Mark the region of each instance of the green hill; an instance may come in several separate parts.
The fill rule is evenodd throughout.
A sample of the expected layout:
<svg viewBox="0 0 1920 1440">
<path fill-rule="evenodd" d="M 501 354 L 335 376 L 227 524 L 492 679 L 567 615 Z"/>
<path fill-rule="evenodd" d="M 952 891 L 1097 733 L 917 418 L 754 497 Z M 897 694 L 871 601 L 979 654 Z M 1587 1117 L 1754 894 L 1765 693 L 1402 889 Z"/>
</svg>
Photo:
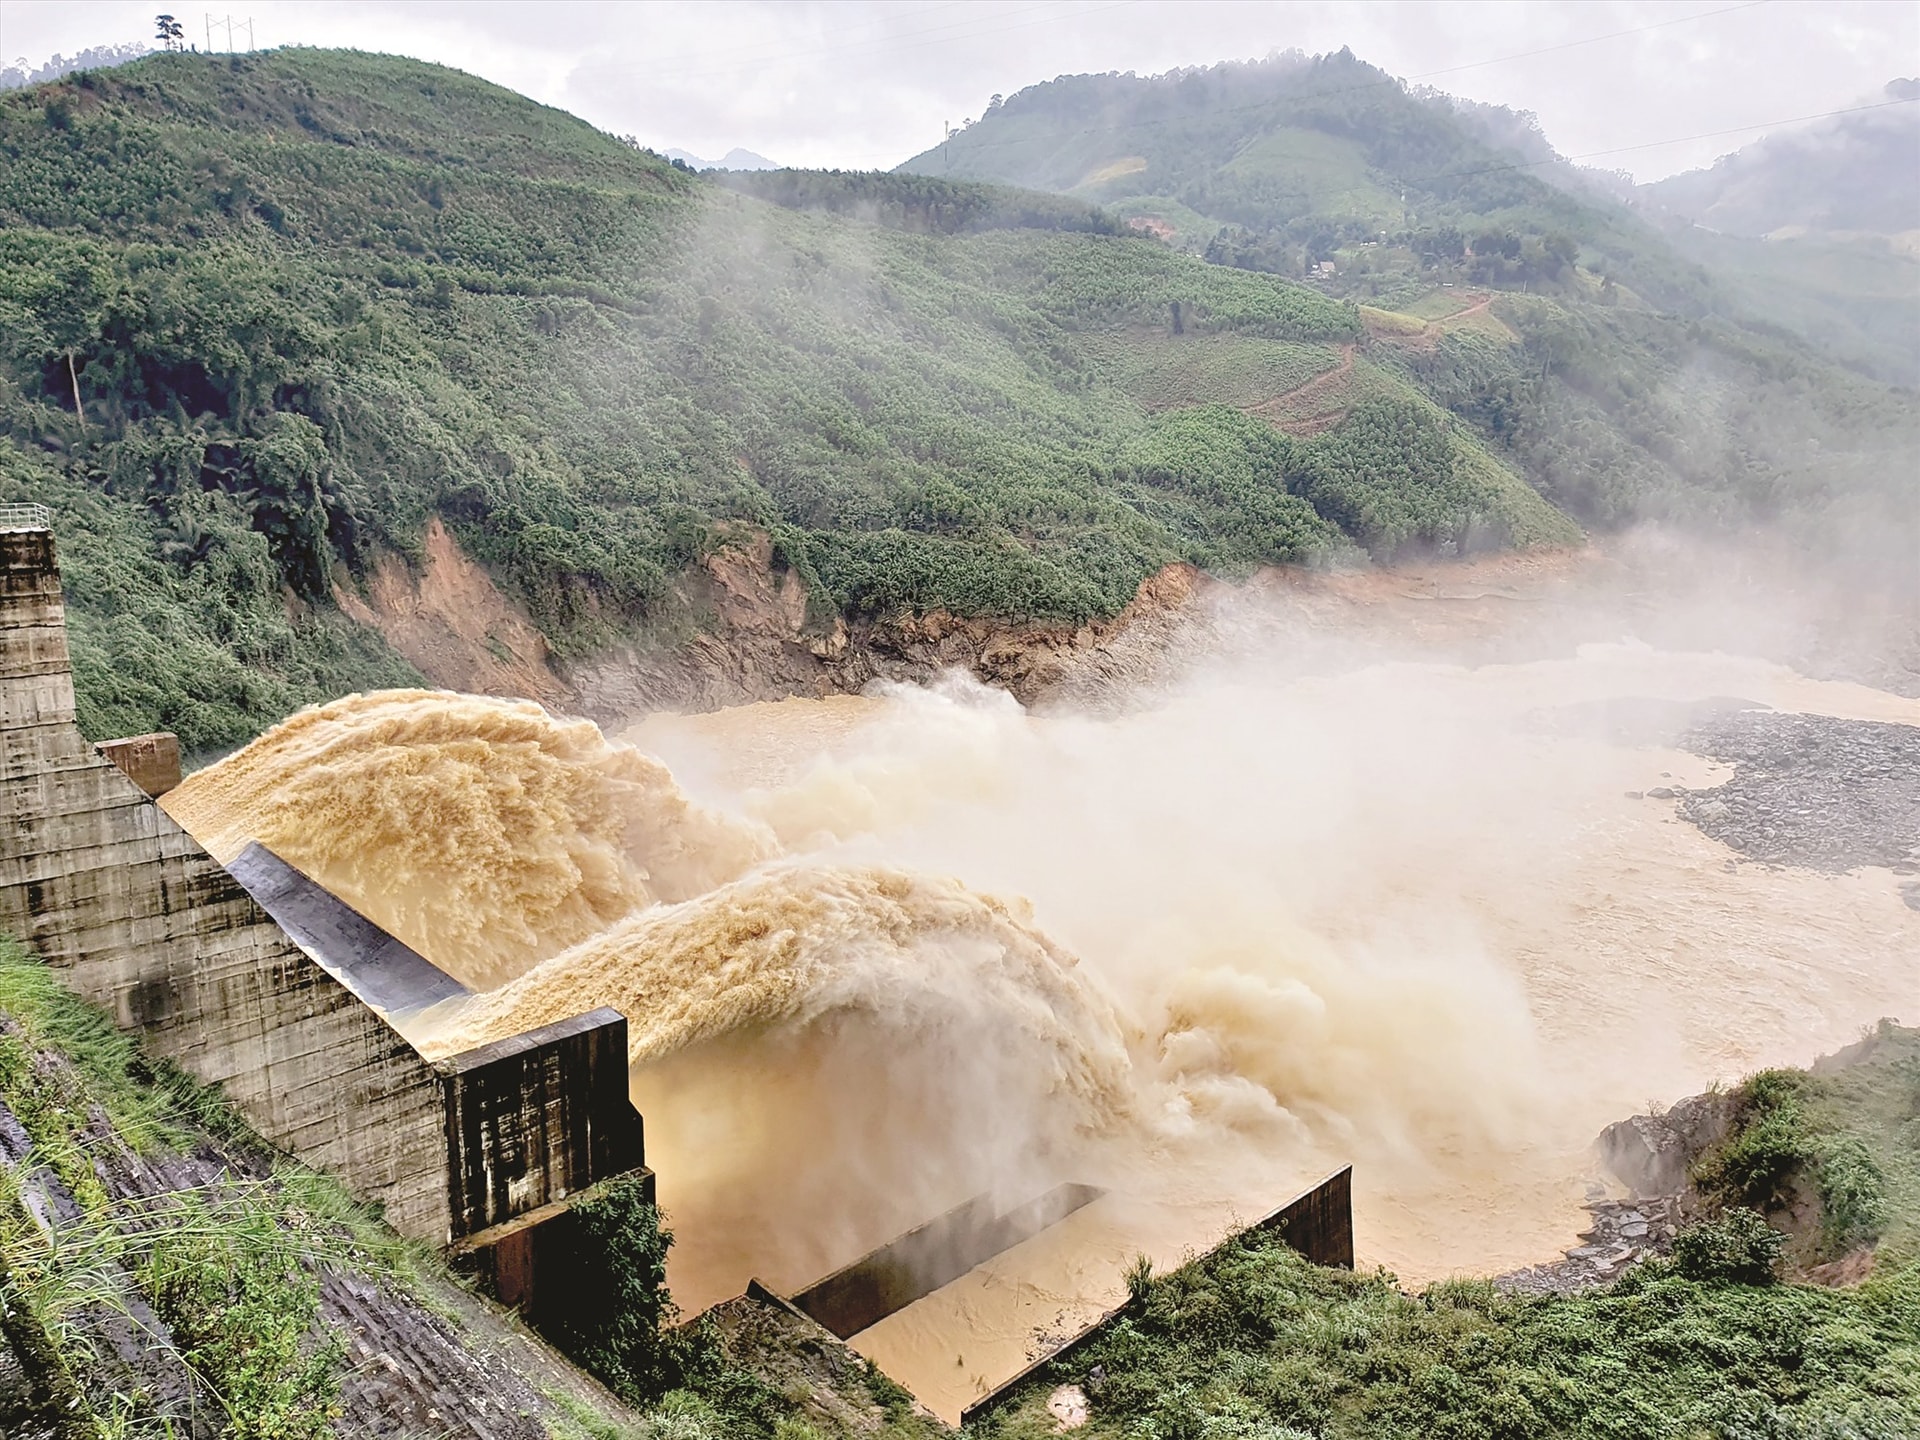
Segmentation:
<svg viewBox="0 0 1920 1440">
<path fill-rule="evenodd" d="M 1549 499 L 1590 526 L 1650 517 L 1742 525 L 1764 514 L 1803 514 L 1839 495 L 1878 511 L 1903 507 L 1887 477 L 1916 456 L 1913 393 L 1872 381 L 1912 384 L 1909 273 L 1897 256 L 1870 267 L 1827 256 L 1825 278 L 1770 273 L 1712 247 L 1681 247 L 1615 197 L 1624 188 L 1565 164 L 1524 116 L 1416 90 L 1343 52 L 1144 76 L 1067 76 L 1015 93 L 939 147 L 904 162 L 903 171 L 1057 190 L 1089 201 L 1215 263 L 1295 277 L 1329 294 L 1440 322 L 1423 337 L 1382 316 L 1382 357 L 1457 416 Z M 1448 326 L 1476 289 L 1502 326 Z M 1869 372 L 1868 383 L 1839 371 L 1838 358 Z"/>
<path fill-rule="evenodd" d="M 1567 194 L 1531 172 L 1540 158 L 1494 142 L 1495 129 L 1445 96 L 1415 91 L 1345 51 L 1326 56 L 1288 55 L 1151 76 L 1069 75 L 1020 91 L 939 146 L 903 163 L 902 171 L 1058 191 L 1102 204 L 1119 214 L 1169 230 L 1180 247 L 1295 276 L 1315 275 L 1330 260 L 1337 274 L 1371 277 L 1365 293 L 1385 293 L 1427 276 L 1500 286 L 1568 289 L 1574 259 L 1588 271 L 1608 274 L 1665 308 L 1694 314 L 1705 306 L 1706 277 L 1618 207 Z"/>
<path fill-rule="evenodd" d="M 300 702 L 412 678 L 412 669 L 337 608 L 385 555 L 417 556 L 433 516 L 527 608 L 563 662 L 627 643 L 667 645 L 714 621 L 681 584 L 690 566 L 746 527 L 771 535 L 776 563 L 805 582 L 811 619 L 935 610 L 1073 624 L 1120 610 L 1155 569 L 1182 560 L 1233 576 L 1261 564 L 1569 541 L 1586 525 L 1652 515 L 1736 522 L 1847 489 L 1849 454 L 1885 455 L 1911 410 L 1778 344 L 1700 315 L 1668 320 L 1622 281 L 1604 287 L 1583 248 L 1548 298 L 1451 305 L 1425 280 L 1427 319 L 1382 314 L 1260 268 L 1214 264 L 1121 229 L 1100 207 L 959 181 L 793 173 L 705 181 L 561 113 L 441 66 L 351 52 L 291 50 L 236 57 L 165 54 L 0 97 L 0 499 L 53 504 L 68 569 L 83 722 L 95 734 L 171 728 L 195 751 L 234 744 Z M 1323 206 L 1368 140 L 1358 132 L 1220 156 L 1222 196 L 1318 166 Z M 1472 142 L 1428 127 L 1416 106 L 1396 144 L 1445 165 Z M 1548 216 L 1562 200 L 1509 174 L 1472 180 L 1472 195 L 1520 195 Z M 1756 418 L 1755 437 L 1699 425 L 1702 403 Z M 1551 252 L 1526 238 L 1486 262 L 1518 273 Z M 1687 295 L 1686 274 L 1650 265 L 1640 291 Z"/>
</svg>

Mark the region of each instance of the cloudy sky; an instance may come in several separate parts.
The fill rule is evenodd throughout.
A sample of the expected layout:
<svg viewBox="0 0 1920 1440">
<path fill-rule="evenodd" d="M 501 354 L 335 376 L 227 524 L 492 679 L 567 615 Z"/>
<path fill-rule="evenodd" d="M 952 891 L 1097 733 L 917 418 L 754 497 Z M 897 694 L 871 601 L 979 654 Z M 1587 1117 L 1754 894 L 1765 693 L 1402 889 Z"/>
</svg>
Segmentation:
<svg viewBox="0 0 1920 1440">
<path fill-rule="evenodd" d="M 1895 76 L 1920 74 L 1920 6 L 1909 0 L 1499 0 L 1382 0 L 1361 4 L 1241 0 L 838 0 L 709 0 L 699 4 L 601 0 L 239 0 L 239 8 L 210 12 L 172 0 L 191 40 L 205 44 L 209 14 L 225 49 L 225 15 L 252 20 L 256 45 L 336 45 L 403 53 L 472 71 L 650 145 L 716 158 L 737 145 L 794 165 L 885 168 L 939 141 L 943 124 L 979 115 L 990 98 L 1067 72 L 1152 72 L 1297 48 L 1316 53 L 1346 47 L 1391 72 L 1462 95 L 1535 112 L 1560 151 L 1649 180 L 1706 163 L 1780 122 L 1862 103 Z M 38 64 L 53 53 L 149 38 L 162 0 L 0 0 L 0 54 Z"/>
</svg>

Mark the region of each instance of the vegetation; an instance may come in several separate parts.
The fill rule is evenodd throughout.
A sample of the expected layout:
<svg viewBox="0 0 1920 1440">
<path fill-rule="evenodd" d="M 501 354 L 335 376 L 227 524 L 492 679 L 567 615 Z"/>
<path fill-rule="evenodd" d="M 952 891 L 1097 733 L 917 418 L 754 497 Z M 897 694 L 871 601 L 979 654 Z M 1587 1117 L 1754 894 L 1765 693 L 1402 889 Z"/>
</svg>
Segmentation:
<svg viewBox="0 0 1920 1440">
<path fill-rule="evenodd" d="M 659 1399 L 679 1377 L 679 1357 L 663 1337 L 676 1316 L 666 1286 L 666 1259 L 673 1237 L 646 1196 L 646 1183 L 637 1176 L 626 1176 L 609 1183 L 602 1192 L 573 1207 L 571 1220 L 579 1239 L 560 1262 L 561 1272 L 550 1277 L 557 1293 L 572 1297 L 564 1311 L 554 1316 L 546 1330 L 556 1346 L 624 1398 L 637 1404 Z"/>
<path fill-rule="evenodd" d="M 1802 1269 L 1876 1244 L 1881 1257 L 1920 1257 L 1920 1151 L 1912 1142 L 1920 1136 L 1920 1033 L 1883 1024 L 1869 1040 L 1865 1057 L 1844 1068 L 1763 1071 L 1749 1078 L 1728 1097 L 1730 1128 L 1727 1138 L 1700 1158 L 1694 1169 L 1694 1184 L 1711 1199 L 1726 1206 L 1748 1207 L 1772 1218 L 1789 1232 L 1788 1260 Z"/>
<path fill-rule="evenodd" d="M 118 1144 L 149 1156 L 193 1144 L 196 1123 L 214 1117 L 230 1135 L 239 1131 L 212 1099 L 173 1072 L 156 1071 L 102 1016 L 69 995 L 50 973 L 8 940 L 0 948 L 0 1098 L 27 1134 L 35 1161 L 49 1169 L 71 1206 L 49 1236 L 24 1204 L 21 1169 L 0 1171 L 0 1291 L 12 1325 L 45 1338 L 40 1374 L 28 1373 L 29 1388 L 62 1399 L 61 1436 L 158 1433 L 164 1424 L 165 1399 L 134 1389 L 88 1403 L 75 1377 L 117 1374 L 111 1349 L 102 1354 L 102 1312 L 126 1316 L 141 1347 L 167 1353 L 219 1403 L 226 1433 L 238 1437 L 315 1437 L 328 1434 L 339 1387 L 339 1344 L 315 1332 L 318 1266 L 366 1263 L 359 1233 L 339 1221 L 347 1205 L 325 1182 L 302 1176 L 295 1184 L 312 1206 L 287 1205 L 274 1185 L 241 1182 L 210 1193 L 180 1192 L 134 1213 L 110 1200 L 95 1164 Z M 393 1267 L 403 1248 L 390 1239 L 374 1242 L 382 1269 Z"/>
<path fill-rule="evenodd" d="M 562 655 L 592 650 L 674 613 L 676 576 L 732 525 L 765 528 L 822 613 L 936 608 L 1078 621 L 1123 607 L 1144 577 L 1171 560 L 1305 555 L 1300 537 L 1338 533 L 1317 520 L 1276 541 L 1270 497 L 1244 491 L 1163 525 L 1125 467 L 1148 413 L 1100 369 L 1106 337 L 1225 339 L 1283 348 L 1362 339 L 1356 310 L 1305 288 L 1176 256 L 1071 202 L 897 177 L 731 177 L 815 210 L 872 210 L 883 226 L 783 209 L 709 185 L 555 112 L 437 67 L 371 56 L 308 51 L 227 57 L 165 55 L 0 98 L 0 276 L 0 425 L 8 432 L 7 494 L 51 500 L 73 574 L 132 572 L 138 583 L 75 594 L 76 656 L 89 730 L 171 727 L 195 750 L 230 744 L 298 702 L 333 690 L 402 681 L 406 667 L 339 621 L 331 601 L 383 552 L 413 553 L 433 513 L 527 605 Z M 195 664 L 211 648 L 235 664 Z"/>
<path fill-rule="evenodd" d="M 1608 1288 L 1568 1297 L 1504 1296 L 1486 1281 L 1448 1280 L 1410 1296 L 1390 1276 L 1316 1269 L 1275 1239 L 1250 1233 L 1164 1277 L 1138 1265 L 1126 1275 L 1130 1300 L 1124 1317 L 981 1425 L 987 1437 L 1038 1437 L 1052 1432 L 1043 1405 L 1050 1386 L 1069 1380 L 1091 1387 L 1090 1436 L 1264 1440 L 1418 1437 L 1692 1437 L 1892 1440 L 1920 1428 L 1920 1268 L 1912 1240 L 1920 1215 L 1920 1032 L 1883 1025 L 1867 1053 L 1843 1069 L 1764 1072 L 1735 1093 L 1729 1137 L 1703 1162 L 1702 1183 L 1740 1201 L 1677 1238 L 1672 1259 L 1644 1261 Z M 1781 1282 L 1782 1270 L 1868 1239 L 1884 1230 L 1871 1276 L 1851 1290 Z M 1798 1207 L 1812 1237 L 1784 1235 L 1758 1212 L 1793 1227 L 1780 1199 Z"/>
<path fill-rule="evenodd" d="M 1304 276 L 1326 261 L 1373 276 L 1426 272 L 1488 284 L 1564 288 L 1573 281 L 1574 261 L 1615 276 L 1663 307 L 1696 314 L 1707 303 L 1707 279 L 1623 210 L 1560 190 L 1532 173 L 1532 156 L 1515 156 L 1511 139 L 1443 95 L 1408 90 L 1402 82 L 1344 52 L 1312 58 L 1293 52 L 1256 63 L 1228 63 L 1152 77 L 1089 75 L 1063 77 L 1023 90 L 942 146 L 906 161 L 900 169 L 1059 191 L 1104 204 L 1118 215 L 1192 215 L 1200 225 L 1177 236 L 1179 244 L 1227 264 Z"/>
<path fill-rule="evenodd" d="M 780 170 L 715 172 L 717 184 L 786 208 L 843 216 L 918 234 L 957 235 L 1000 229 L 1057 230 L 1108 235 L 1125 234 L 1123 226 L 1096 207 L 1060 195 L 904 173 Z"/>
<path fill-rule="evenodd" d="M 1883 496 L 1915 442 L 1914 407 L 1714 308 L 1716 291 L 1650 229 L 1499 165 L 1468 121 L 1345 57 L 1221 69 L 1161 82 L 1086 76 L 1021 93 L 951 142 L 954 176 L 768 173 L 702 179 L 560 113 L 439 66 L 350 52 L 304 50 L 228 56 L 166 53 L 0 95 L 0 494 L 53 505 L 69 584 L 81 722 L 90 735 L 173 728 L 193 753 L 222 750 L 310 699 L 415 680 L 412 670 L 338 608 L 384 557 L 417 558 L 427 519 L 438 515 L 568 659 L 707 623 L 679 578 L 727 537 L 758 529 L 809 591 L 812 621 L 935 609 L 1072 624 L 1118 612 L 1157 568 L 1182 561 L 1237 574 L 1261 564 L 1553 543 L 1648 516 L 1697 524 L 1815 526 L 1836 497 Z M 1233 224 L 1216 265 L 1115 224 L 1135 212 L 988 183 L 1070 188 L 1093 169 L 1085 196 L 1177 190 L 1160 210 Z M 1528 289 L 1457 323 L 1408 316 L 1452 276 Z M 1428 174 L 1381 245 L 1374 204 Z M 1321 254 L 1338 263 L 1319 288 L 1288 278 Z"/>
<path fill-rule="evenodd" d="M 1670 238 L 1621 205 L 1631 186 L 1561 162 L 1528 117 L 1409 88 L 1345 53 L 1311 59 L 1297 54 L 1150 77 L 1067 76 L 1023 91 L 904 168 L 1056 190 L 1174 230 L 1173 243 L 1221 265 L 1299 277 L 1332 294 L 1375 300 L 1373 353 L 1472 426 L 1476 436 L 1566 514 L 1602 529 L 1644 518 L 1721 526 L 1773 521 L 1819 530 L 1835 496 L 1863 497 L 1882 523 L 1902 507 L 1889 476 L 1909 467 L 1919 442 L 1911 393 L 1864 382 L 1809 354 L 1807 339 L 1877 379 L 1914 384 L 1911 260 L 1887 244 L 1858 239 L 1760 247 L 1689 230 Z M 1507 327 L 1447 330 L 1436 346 L 1419 343 L 1396 313 L 1440 303 L 1446 285 L 1509 292 L 1494 308 Z M 1869 177 L 1881 174 L 1913 118 L 1897 106 L 1849 121 Z M 1832 177 L 1826 189 L 1853 184 L 1863 204 L 1889 186 Z"/>
</svg>

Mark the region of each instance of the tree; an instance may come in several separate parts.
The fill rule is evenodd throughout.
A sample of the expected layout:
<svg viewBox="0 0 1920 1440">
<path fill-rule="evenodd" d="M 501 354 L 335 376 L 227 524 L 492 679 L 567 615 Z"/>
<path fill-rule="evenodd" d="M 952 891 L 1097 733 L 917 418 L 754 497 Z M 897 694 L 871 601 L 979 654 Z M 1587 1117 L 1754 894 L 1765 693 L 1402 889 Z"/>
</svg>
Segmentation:
<svg viewBox="0 0 1920 1440">
<path fill-rule="evenodd" d="M 156 16 L 157 37 L 168 51 L 183 49 L 184 26 L 171 15 L 163 13 Z"/>
</svg>

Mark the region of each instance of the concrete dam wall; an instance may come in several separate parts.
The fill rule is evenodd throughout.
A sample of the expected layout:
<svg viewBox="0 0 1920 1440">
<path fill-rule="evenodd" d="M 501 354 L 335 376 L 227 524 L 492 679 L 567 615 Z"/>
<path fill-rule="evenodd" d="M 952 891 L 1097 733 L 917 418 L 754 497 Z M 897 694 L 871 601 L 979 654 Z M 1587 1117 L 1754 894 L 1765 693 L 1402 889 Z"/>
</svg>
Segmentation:
<svg viewBox="0 0 1920 1440">
<path fill-rule="evenodd" d="M 462 991 L 457 982 L 270 852 L 254 846 L 226 870 L 152 801 L 179 773 L 171 736 L 94 747 L 77 731 L 56 547 L 44 514 L 8 515 L 0 523 L 0 927 L 34 947 L 75 989 L 196 1079 L 218 1085 L 264 1137 L 383 1208 L 388 1222 L 407 1238 L 485 1252 L 497 1234 L 515 1247 L 515 1285 L 531 1287 L 529 1231 L 597 1182 L 645 1169 L 641 1121 L 626 1094 L 626 1020 L 605 1008 L 434 1063 L 424 1058 L 384 1017 Z"/>
</svg>

